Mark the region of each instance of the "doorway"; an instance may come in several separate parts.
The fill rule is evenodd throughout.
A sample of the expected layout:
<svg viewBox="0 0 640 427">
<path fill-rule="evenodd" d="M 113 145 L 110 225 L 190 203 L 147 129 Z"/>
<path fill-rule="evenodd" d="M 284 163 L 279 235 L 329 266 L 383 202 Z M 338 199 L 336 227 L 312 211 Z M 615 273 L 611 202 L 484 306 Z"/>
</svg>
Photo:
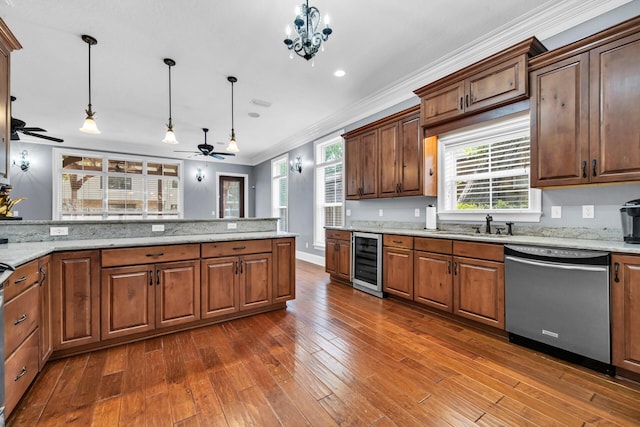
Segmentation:
<svg viewBox="0 0 640 427">
<path fill-rule="evenodd" d="M 245 218 L 245 182 L 246 176 L 219 175 L 218 194 L 219 201 L 218 214 L 219 218 Z"/>
</svg>

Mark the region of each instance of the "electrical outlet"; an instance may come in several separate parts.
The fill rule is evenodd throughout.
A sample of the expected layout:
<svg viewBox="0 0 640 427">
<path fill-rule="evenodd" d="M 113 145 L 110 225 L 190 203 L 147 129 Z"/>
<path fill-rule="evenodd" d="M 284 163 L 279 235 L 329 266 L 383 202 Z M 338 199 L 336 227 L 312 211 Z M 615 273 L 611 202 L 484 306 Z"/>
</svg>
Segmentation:
<svg viewBox="0 0 640 427">
<path fill-rule="evenodd" d="M 227 229 L 237 229 L 237 223 L 227 223 Z"/>
<path fill-rule="evenodd" d="M 588 219 L 593 219 L 594 217 L 594 205 L 583 205 L 582 208 L 582 217 Z"/>
<path fill-rule="evenodd" d="M 416 217 L 420 217 L 420 210 L 419 208 L 415 208 L 414 212 L 414 216 Z"/>
<path fill-rule="evenodd" d="M 68 227 L 50 227 L 50 235 L 53 236 L 64 236 L 68 235 Z"/>
<path fill-rule="evenodd" d="M 379 216 L 382 217 L 383 217 L 383 209 L 379 209 Z"/>
<path fill-rule="evenodd" d="M 211 213 L 211 215 L 215 217 L 216 213 L 214 209 Z"/>
<path fill-rule="evenodd" d="M 349 217 L 351 216 L 351 209 L 346 209 L 346 216 Z"/>
<path fill-rule="evenodd" d="M 555 218 L 558 219 L 562 217 L 562 207 L 560 206 L 552 206 L 551 211 L 551 218 Z"/>
<path fill-rule="evenodd" d="M 307 248 L 309 248 L 309 243 L 307 242 L 305 242 L 305 248 L 309 249 Z"/>
<path fill-rule="evenodd" d="M 152 224 L 152 232 L 164 232 L 164 224 Z"/>
</svg>

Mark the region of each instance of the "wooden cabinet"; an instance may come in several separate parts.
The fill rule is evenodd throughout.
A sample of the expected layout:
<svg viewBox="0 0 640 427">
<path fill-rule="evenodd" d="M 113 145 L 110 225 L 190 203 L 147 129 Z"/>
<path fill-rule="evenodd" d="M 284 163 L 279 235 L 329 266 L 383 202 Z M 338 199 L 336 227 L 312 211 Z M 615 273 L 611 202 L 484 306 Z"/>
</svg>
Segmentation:
<svg viewBox="0 0 640 427">
<path fill-rule="evenodd" d="M 426 86 L 414 91 L 421 99 L 421 111 L 420 120 L 423 127 L 431 126 L 471 114 L 508 104 L 528 97 L 528 59 L 546 50 L 542 44 L 535 38 L 531 38 Z"/>
<path fill-rule="evenodd" d="M 636 18 L 572 44 L 532 59 L 530 65 L 532 71 L 530 77 L 532 92 L 531 115 L 531 186 L 538 187 L 610 182 L 635 181 L 640 179 L 640 146 L 630 141 L 637 141 L 640 131 L 640 107 L 636 100 L 640 98 L 640 63 L 634 59 L 640 56 L 640 18 Z"/>
<path fill-rule="evenodd" d="M 39 300 L 40 306 L 39 339 L 39 370 L 41 370 L 50 357 L 53 350 L 52 327 L 51 298 L 51 280 L 50 278 L 51 256 L 48 255 L 38 260 L 39 278 L 39 292 L 40 296 Z"/>
<path fill-rule="evenodd" d="M 178 245 L 102 250 L 102 273 L 101 294 L 102 316 L 102 340 L 184 324 L 200 319 L 200 249 L 198 244 Z M 147 264 L 127 266 L 145 260 Z M 149 263 L 162 260 L 162 263 Z M 121 267 L 112 267 L 120 263 Z"/>
<path fill-rule="evenodd" d="M 383 291 L 399 297 L 412 300 L 414 292 L 413 279 L 413 236 L 383 235 Z"/>
<path fill-rule="evenodd" d="M 378 184 L 377 179 L 378 163 L 378 148 L 377 133 L 375 129 L 365 131 L 361 133 L 353 133 L 345 134 L 345 157 L 346 171 L 345 169 L 346 192 L 345 197 L 350 200 L 357 199 L 375 198 L 378 194 Z"/>
<path fill-rule="evenodd" d="M 202 318 L 213 318 L 234 313 L 239 311 L 239 291 L 238 276 L 236 272 L 237 261 L 237 257 L 220 257 L 201 261 L 202 264 L 201 271 L 202 276 L 201 281 L 201 314 Z"/>
<path fill-rule="evenodd" d="M 272 244 L 273 252 L 273 290 L 272 303 L 281 303 L 295 298 L 296 258 L 296 253 L 295 238 L 283 238 L 279 239 L 274 239 Z"/>
<path fill-rule="evenodd" d="M 332 279 L 347 283 L 351 281 L 351 232 L 342 230 L 325 230 L 325 271 L 330 274 Z"/>
<path fill-rule="evenodd" d="M 449 312 L 453 312 L 453 271 L 452 244 L 451 240 L 415 237 L 414 242 L 414 301 L 438 309 Z"/>
<path fill-rule="evenodd" d="M 454 241 L 453 248 L 454 297 L 453 304 L 453 313 L 460 316 L 504 330 L 505 315 L 504 298 L 504 280 L 503 245 Z"/>
<path fill-rule="evenodd" d="M 612 337 L 612 363 L 616 366 L 640 374 L 640 310 L 637 309 L 640 305 L 640 256 L 614 254 L 612 258 L 611 305 L 612 323 L 611 327 Z"/>
<path fill-rule="evenodd" d="M 378 197 L 384 197 L 422 195 L 423 186 L 423 172 L 424 168 L 422 142 L 420 135 L 419 114 L 415 112 L 410 114 L 403 113 L 397 120 L 379 128 L 379 157 L 378 180 L 379 186 Z"/>
<path fill-rule="evenodd" d="M 2 19 L 0 17 L 0 181 L 4 182 L 8 182 L 9 176 L 10 133 L 11 112 L 10 89 L 10 76 L 11 64 L 10 55 L 13 50 L 17 50 L 23 48 Z"/>
<path fill-rule="evenodd" d="M 272 292 L 272 253 L 262 253 L 260 254 L 246 255 L 238 258 L 239 268 L 238 272 L 239 290 L 239 305 L 240 311 L 269 306 L 271 304 Z"/>
<path fill-rule="evenodd" d="M 55 253 L 52 258 L 51 294 L 52 298 L 52 315 L 53 323 L 52 327 L 53 347 L 54 351 L 68 349 L 87 344 L 100 342 L 100 252 L 96 250 L 87 250 Z"/>
</svg>

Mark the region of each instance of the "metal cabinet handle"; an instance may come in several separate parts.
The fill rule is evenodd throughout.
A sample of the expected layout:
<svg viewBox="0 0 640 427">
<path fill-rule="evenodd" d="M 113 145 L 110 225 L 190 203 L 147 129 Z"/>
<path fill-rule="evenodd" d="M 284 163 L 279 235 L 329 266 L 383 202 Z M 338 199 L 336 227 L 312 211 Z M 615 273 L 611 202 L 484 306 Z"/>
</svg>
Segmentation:
<svg viewBox="0 0 640 427">
<path fill-rule="evenodd" d="M 454 261 L 454 275 L 457 275 L 458 273 L 458 265 L 457 261 Z"/>
<path fill-rule="evenodd" d="M 433 176 L 433 172 L 434 174 L 433 169 L 434 168 L 430 168 L 429 171 L 429 175 L 432 176 Z"/>
<path fill-rule="evenodd" d="M 47 273 L 46 272 L 42 266 L 40 266 L 39 269 L 40 275 L 41 273 L 41 278 L 39 282 L 39 285 L 42 286 L 47 277 Z"/>
<path fill-rule="evenodd" d="M 14 325 L 17 325 L 27 320 L 27 314 L 22 314 L 18 319 L 14 320 Z"/>
<path fill-rule="evenodd" d="M 242 250 L 246 249 L 246 246 L 241 246 L 237 247 L 233 247 L 234 252 L 236 250 Z"/>
<path fill-rule="evenodd" d="M 392 240 L 393 243 L 402 244 L 402 241 L 400 240 Z"/>
<path fill-rule="evenodd" d="M 241 259 L 239 263 L 240 265 L 240 274 L 243 274 L 243 262 Z"/>
<path fill-rule="evenodd" d="M 150 270 L 148 271 L 149 275 L 149 286 L 153 286 L 153 272 Z"/>
<path fill-rule="evenodd" d="M 14 284 L 17 284 L 23 282 L 27 280 L 27 277 L 25 276 L 20 277 L 22 278 L 16 279 L 14 280 Z"/>
<path fill-rule="evenodd" d="M 592 161 L 592 175 L 593 177 L 597 176 L 597 171 L 596 169 L 597 161 L 598 160 L 594 159 Z"/>
<path fill-rule="evenodd" d="M 238 261 L 236 261 L 235 264 L 235 273 L 237 276 L 238 272 Z"/>
<path fill-rule="evenodd" d="M 465 100 L 466 106 L 467 107 L 469 107 L 469 97 L 468 93 L 465 97 L 466 101 Z"/>
<path fill-rule="evenodd" d="M 27 373 L 27 369 L 26 366 L 23 366 L 20 373 L 14 377 L 14 381 L 17 381 L 23 376 Z"/>
<path fill-rule="evenodd" d="M 161 252 L 159 253 L 147 253 L 146 256 L 149 257 L 159 257 L 164 255 L 165 254 Z"/>
<path fill-rule="evenodd" d="M 451 274 L 451 261 L 447 261 L 447 274 Z"/>
<path fill-rule="evenodd" d="M 161 270 L 157 270 L 156 280 L 156 284 L 159 285 L 160 285 Z"/>
<path fill-rule="evenodd" d="M 614 282 L 619 283 L 620 281 L 619 274 L 619 270 L 620 264 L 617 262 L 615 262 L 614 265 L 614 269 L 615 275 Z"/>
<path fill-rule="evenodd" d="M 587 162 L 583 160 L 582 163 L 582 178 L 587 178 L 586 172 L 586 168 Z"/>
<path fill-rule="evenodd" d="M 458 109 L 462 110 L 463 108 L 463 97 L 460 97 L 460 108 Z"/>
</svg>

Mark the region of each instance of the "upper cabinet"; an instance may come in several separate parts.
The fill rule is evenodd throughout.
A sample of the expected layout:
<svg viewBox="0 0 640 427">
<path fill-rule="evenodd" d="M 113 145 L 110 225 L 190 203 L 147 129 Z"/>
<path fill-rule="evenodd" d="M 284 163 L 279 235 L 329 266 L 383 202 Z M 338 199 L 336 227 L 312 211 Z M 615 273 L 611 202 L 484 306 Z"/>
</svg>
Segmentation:
<svg viewBox="0 0 640 427">
<path fill-rule="evenodd" d="M 8 163 L 10 144 L 10 126 L 11 114 L 10 109 L 11 105 L 10 96 L 10 54 L 13 50 L 17 50 L 23 48 L 2 19 L 0 17 L 0 183 L 4 183 L 8 182 L 9 174 L 8 170 L 9 162 Z"/>
<path fill-rule="evenodd" d="M 378 189 L 377 181 L 378 159 L 377 151 L 378 143 L 377 129 L 368 129 L 362 132 L 356 131 L 344 135 L 345 139 L 346 175 L 346 199 L 356 199 L 373 198 L 377 197 Z"/>
<path fill-rule="evenodd" d="M 530 60 L 531 107 L 531 186 L 539 187 L 640 180 L 640 105 L 637 101 L 640 95 L 640 18 L 636 18 L 569 45 Z"/>
<path fill-rule="evenodd" d="M 421 99 L 421 114 L 420 119 L 423 127 L 427 127 L 464 116 L 494 108 L 527 98 L 529 94 L 528 79 L 528 59 L 547 50 L 537 39 L 533 37 L 439 80 L 414 91 Z"/>
</svg>

